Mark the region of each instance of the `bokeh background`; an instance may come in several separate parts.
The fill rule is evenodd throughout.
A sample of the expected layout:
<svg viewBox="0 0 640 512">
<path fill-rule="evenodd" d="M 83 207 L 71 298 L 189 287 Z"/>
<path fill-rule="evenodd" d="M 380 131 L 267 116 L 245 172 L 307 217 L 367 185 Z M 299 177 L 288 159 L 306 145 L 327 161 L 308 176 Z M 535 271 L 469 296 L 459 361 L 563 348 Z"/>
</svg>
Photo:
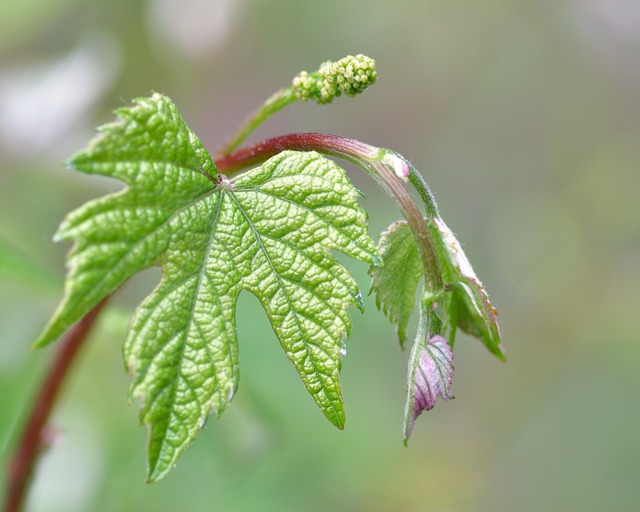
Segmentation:
<svg viewBox="0 0 640 512">
<path fill-rule="evenodd" d="M 219 421 L 213 419 L 166 479 L 152 486 L 145 485 L 145 430 L 137 427 L 137 407 L 128 404 L 121 349 L 129 314 L 158 280 L 158 271 L 146 272 L 122 288 L 81 355 L 54 416 L 55 442 L 40 464 L 28 504 L 28 511 L 409 511 L 637 511 L 640 501 L 640 298 L 640 3 L 635 0 L 429 0 L 296 2 L 281 0 L 23 0 L 0 2 L 0 462 L 5 466 L 34 393 L 56 348 L 33 352 L 28 347 L 60 299 L 66 247 L 52 244 L 51 237 L 63 215 L 86 200 L 119 189 L 118 183 L 65 170 L 61 162 L 91 138 L 95 126 L 111 120 L 111 111 L 155 90 L 171 96 L 192 128 L 212 152 L 268 94 L 286 84 L 300 69 L 315 70 L 322 61 L 361 51 L 377 59 L 380 81 L 360 98 L 341 98 L 328 107 L 299 103 L 274 116 L 251 140 L 295 131 L 327 131 L 392 148 L 407 156 L 426 176 L 448 224 L 457 232 L 499 312 L 509 364 L 500 364 L 475 340 L 462 336 L 456 344 L 455 401 L 442 402 L 419 419 L 408 449 L 402 446 L 401 433 L 407 353 L 400 351 L 392 328 L 368 296 L 365 316 L 353 311 L 354 326 L 341 376 L 349 420 L 345 432 L 334 430 L 315 407 L 280 348 L 255 298 L 242 295 L 238 313 L 242 379 L 235 401 Z M 355 171 L 351 175 L 365 194 L 373 234 L 399 216 L 386 197 Z M 350 265 L 363 289 L 368 290 L 366 267 Z"/>
</svg>

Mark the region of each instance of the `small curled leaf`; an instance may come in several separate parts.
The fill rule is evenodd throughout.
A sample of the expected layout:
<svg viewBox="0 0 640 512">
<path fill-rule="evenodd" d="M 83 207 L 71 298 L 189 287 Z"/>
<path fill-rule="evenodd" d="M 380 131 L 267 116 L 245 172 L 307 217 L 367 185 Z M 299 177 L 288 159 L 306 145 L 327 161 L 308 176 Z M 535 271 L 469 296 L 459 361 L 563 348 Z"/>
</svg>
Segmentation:
<svg viewBox="0 0 640 512">
<path fill-rule="evenodd" d="M 407 443 L 413 429 L 415 421 L 422 411 L 433 409 L 439 396 L 447 400 L 452 399 L 451 388 L 454 368 L 453 363 L 453 356 L 450 344 L 444 337 L 437 335 L 427 339 L 415 341 L 410 357 L 407 396 L 405 410 L 404 433 L 404 442 Z"/>
<path fill-rule="evenodd" d="M 376 296 L 376 304 L 397 327 L 397 331 L 399 342 L 403 347 L 407 337 L 406 332 L 411 313 L 415 310 L 417 288 L 423 273 L 423 267 L 415 241 L 406 221 L 399 221 L 392 224 L 381 234 L 378 244 L 378 250 L 382 258 L 383 264 L 379 266 L 371 266 L 369 273 L 372 277 L 371 290 Z"/>
</svg>

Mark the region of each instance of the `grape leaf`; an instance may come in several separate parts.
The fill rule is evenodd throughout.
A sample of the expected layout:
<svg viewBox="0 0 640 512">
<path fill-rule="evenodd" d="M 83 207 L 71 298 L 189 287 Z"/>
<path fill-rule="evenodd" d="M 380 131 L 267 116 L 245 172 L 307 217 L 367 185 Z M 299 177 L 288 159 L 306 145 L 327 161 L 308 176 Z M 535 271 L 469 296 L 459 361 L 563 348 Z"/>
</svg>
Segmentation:
<svg viewBox="0 0 640 512">
<path fill-rule="evenodd" d="M 397 325 L 397 332 L 400 343 L 403 347 L 406 340 L 406 331 L 410 316 L 415 307 L 417 287 L 423 274 L 423 267 L 414 238 L 405 221 L 399 221 L 392 224 L 381 234 L 378 245 L 378 250 L 383 259 L 383 265 L 371 267 L 370 272 L 372 279 L 371 291 L 376 293 L 376 303 L 378 308 L 383 310 L 390 320 Z"/>
<path fill-rule="evenodd" d="M 155 482 L 166 473 L 203 426 L 211 410 L 219 416 L 234 395 L 239 380 L 235 309 L 239 292 L 247 289 L 260 300 L 281 344 L 323 414 L 340 429 L 345 419 L 339 376 L 343 343 L 350 331 L 349 304 L 363 309 L 359 288 L 347 270 L 329 252 L 335 249 L 357 260 L 376 264 L 377 250 L 366 229 L 366 216 L 357 201 L 358 193 L 340 167 L 315 152 L 283 152 L 233 180 L 218 174 L 211 158 L 168 98 L 155 94 L 150 98 L 138 99 L 134 107 L 118 110 L 119 121 L 102 127 L 100 135 L 68 163 L 77 170 L 116 178 L 128 185 L 123 191 L 92 201 L 70 213 L 59 228 L 56 239 L 76 242 L 69 254 L 64 298 L 36 345 L 50 343 L 132 275 L 150 266 L 161 266 L 161 282 L 136 310 L 124 348 L 125 361 L 133 376 L 130 393 L 141 405 L 141 422 L 149 427 L 148 479 Z"/>
<path fill-rule="evenodd" d="M 479 339 L 489 350 L 501 360 L 505 359 L 500 340 L 500 335 L 497 319 L 497 312 L 490 302 L 484 286 L 477 276 L 462 249 L 458 240 L 441 218 L 424 219 L 434 242 L 444 285 L 445 292 L 440 299 L 442 312 L 447 315 L 450 329 L 449 341 L 452 345 L 457 327 Z M 372 276 L 372 289 L 376 294 L 376 301 L 393 323 L 397 324 L 401 343 L 404 338 L 409 317 L 416 304 L 416 288 L 424 273 L 415 240 L 406 221 L 398 221 L 390 226 L 381 236 L 378 246 L 383 265 L 369 269 Z"/>
</svg>

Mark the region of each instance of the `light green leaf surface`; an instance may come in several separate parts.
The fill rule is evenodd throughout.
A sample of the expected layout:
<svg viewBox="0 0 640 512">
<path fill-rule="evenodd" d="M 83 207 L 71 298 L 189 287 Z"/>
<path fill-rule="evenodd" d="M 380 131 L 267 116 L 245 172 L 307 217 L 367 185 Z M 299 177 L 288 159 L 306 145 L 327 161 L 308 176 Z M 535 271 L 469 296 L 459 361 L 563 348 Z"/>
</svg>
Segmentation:
<svg viewBox="0 0 640 512">
<path fill-rule="evenodd" d="M 90 202 L 71 213 L 60 226 L 56 239 L 75 241 L 68 258 L 69 269 L 64 299 L 37 343 L 43 345 L 52 341 L 134 274 L 152 265 L 162 267 L 162 281 L 136 310 L 124 349 L 125 361 L 133 376 L 131 394 L 141 405 L 141 422 L 149 427 L 149 481 L 161 479 L 202 427 L 211 411 L 220 414 L 234 395 L 239 380 L 235 309 L 238 294 L 245 288 L 259 298 L 282 345 L 320 409 L 331 422 L 342 429 L 345 418 L 339 379 L 341 351 L 351 326 L 347 306 L 363 307 L 359 289 L 349 273 L 329 252 L 336 249 L 355 259 L 373 264 L 377 251 L 366 230 L 365 215 L 357 201 L 358 194 L 340 167 L 316 153 L 284 152 L 234 180 L 218 175 L 213 161 L 167 97 L 156 94 L 118 112 L 119 121 L 104 127 L 89 148 L 76 155 L 68 164 L 79 171 L 114 177 L 128 184 L 124 191 Z"/>
<path fill-rule="evenodd" d="M 378 245 L 378 250 L 383 261 L 383 265 L 371 267 L 370 272 L 372 279 L 371 291 L 376 293 L 376 303 L 397 327 L 398 338 L 402 347 L 406 339 L 406 331 L 410 316 L 415 308 L 417 287 L 423 275 L 423 267 L 415 241 L 406 221 L 399 221 L 392 224 L 381 234 Z"/>
</svg>

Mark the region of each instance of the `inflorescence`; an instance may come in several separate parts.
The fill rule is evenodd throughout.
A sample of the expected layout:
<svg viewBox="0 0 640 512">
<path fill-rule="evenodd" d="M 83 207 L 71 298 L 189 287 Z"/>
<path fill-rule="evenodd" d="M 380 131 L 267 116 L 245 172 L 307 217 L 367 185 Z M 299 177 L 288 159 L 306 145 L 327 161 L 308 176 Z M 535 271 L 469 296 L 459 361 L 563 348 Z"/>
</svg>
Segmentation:
<svg viewBox="0 0 640 512">
<path fill-rule="evenodd" d="M 329 61 L 323 63 L 317 71 L 310 74 L 304 70 L 293 79 L 293 88 L 297 99 L 305 102 L 310 99 L 320 104 L 327 104 L 343 93 L 352 97 L 362 92 L 369 86 L 373 84 L 377 77 L 374 60 L 362 54 L 354 56 L 347 56 L 335 62 Z"/>
</svg>

